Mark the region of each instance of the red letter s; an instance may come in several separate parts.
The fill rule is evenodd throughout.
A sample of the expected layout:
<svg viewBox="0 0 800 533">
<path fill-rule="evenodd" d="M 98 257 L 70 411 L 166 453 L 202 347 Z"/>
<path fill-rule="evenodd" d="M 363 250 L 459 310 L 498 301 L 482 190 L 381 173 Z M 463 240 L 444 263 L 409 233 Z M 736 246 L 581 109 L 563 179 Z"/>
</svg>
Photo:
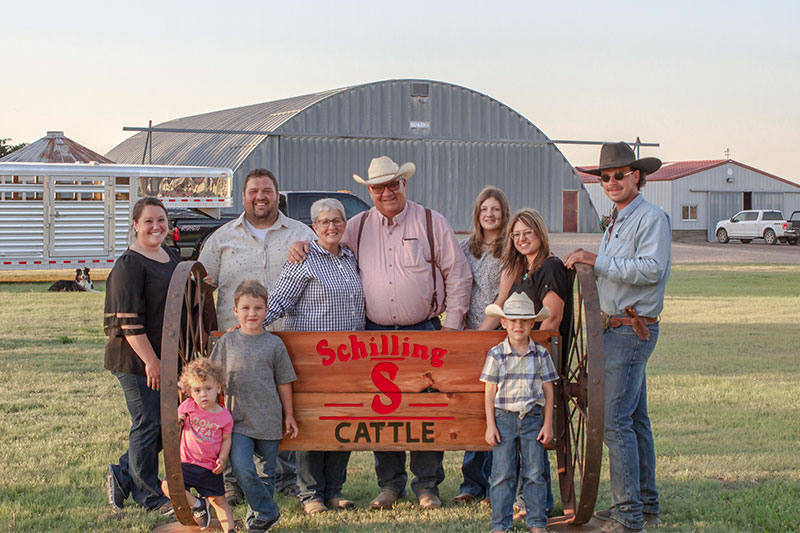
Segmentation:
<svg viewBox="0 0 800 533">
<path fill-rule="evenodd" d="M 399 369 L 396 364 L 387 362 L 380 362 L 373 367 L 371 376 L 373 382 L 381 393 L 385 394 L 390 401 L 389 405 L 384 404 L 381 400 L 378 394 L 374 395 L 372 403 L 372 408 L 374 412 L 385 415 L 394 411 L 399 407 L 401 399 L 401 390 L 392 380 L 396 378 Z"/>
<path fill-rule="evenodd" d="M 325 366 L 330 366 L 334 362 L 336 355 L 332 349 L 328 347 L 328 343 L 326 339 L 321 339 L 318 343 L 316 347 L 318 355 L 323 356 L 322 364 Z"/>
</svg>

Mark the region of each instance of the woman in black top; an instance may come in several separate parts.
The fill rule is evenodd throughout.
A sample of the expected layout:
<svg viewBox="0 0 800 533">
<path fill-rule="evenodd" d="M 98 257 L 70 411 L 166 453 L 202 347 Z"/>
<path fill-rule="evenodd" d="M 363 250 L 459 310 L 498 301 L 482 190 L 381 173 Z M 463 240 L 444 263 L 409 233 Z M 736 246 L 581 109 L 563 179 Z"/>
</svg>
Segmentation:
<svg viewBox="0 0 800 533">
<path fill-rule="evenodd" d="M 501 306 L 512 292 L 524 292 L 533 302 L 537 314 L 542 306 L 547 306 L 550 313 L 546 320 L 535 323 L 534 329 L 547 329 L 559 331 L 561 338 L 561 354 L 551 354 L 557 369 L 559 364 L 557 355 L 561 355 L 562 361 L 567 356 L 572 336 L 572 325 L 573 307 L 572 286 L 568 272 L 562 261 L 550 253 L 547 227 L 539 213 L 531 209 L 524 209 L 515 213 L 510 220 L 504 246 L 503 266 L 497 300 L 493 302 Z M 549 461 L 545 453 L 545 478 L 548 486 L 547 509 L 548 514 L 553 509 L 553 499 L 550 484 L 550 472 Z M 500 320 L 487 318 L 481 329 L 496 329 Z M 519 493 L 517 507 L 525 508 Z"/>
<path fill-rule="evenodd" d="M 111 371 L 120 382 L 132 423 L 129 435 L 129 447 L 116 464 L 109 465 L 106 474 L 106 485 L 109 504 L 116 509 L 121 508 L 129 495 L 139 504 L 149 509 L 167 513 L 172 511 L 170 500 L 162 493 L 158 477 L 158 455 L 161 449 L 160 420 L 160 385 L 161 379 L 160 348 L 167 291 L 172 274 L 180 260 L 178 254 L 161 246 L 167 233 L 167 213 L 162 203 L 154 198 L 142 198 L 134 206 L 132 216 L 136 239 L 116 262 L 107 280 L 104 316 L 104 328 L 108 339 L 105 349 L 105 368 Z"/>
</svg>

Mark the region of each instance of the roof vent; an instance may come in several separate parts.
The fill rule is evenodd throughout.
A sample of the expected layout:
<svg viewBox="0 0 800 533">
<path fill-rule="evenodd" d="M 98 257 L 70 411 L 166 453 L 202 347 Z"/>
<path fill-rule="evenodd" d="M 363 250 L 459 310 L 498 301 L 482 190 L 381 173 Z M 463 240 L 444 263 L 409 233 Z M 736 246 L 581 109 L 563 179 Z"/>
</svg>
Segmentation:
<svg viewBox="0 0 800 533">
<path fill-rule="evenodd" d="M 429 97 L 429 87 L 430 87 L 428 83 L 411 83 L 411 97 Z"/>
<path fill-rule="evenodd" d="M 62 131 L 47 131 L 46 136 L 46 137 L 53 138 L 60 137 L 64 137 L 64 132 Z"/>
</svg>

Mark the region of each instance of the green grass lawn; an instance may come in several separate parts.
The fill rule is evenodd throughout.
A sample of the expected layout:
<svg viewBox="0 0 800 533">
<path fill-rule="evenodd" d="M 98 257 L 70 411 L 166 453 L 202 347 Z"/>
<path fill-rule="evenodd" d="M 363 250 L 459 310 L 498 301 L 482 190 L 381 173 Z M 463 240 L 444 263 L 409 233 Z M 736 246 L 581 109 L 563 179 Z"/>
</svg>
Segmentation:
<svg viewBox="0 0 800 533">
<path fill-rule="evenodd" d="M 658 531 L 800 531 L 800 266 L 732 266 L 716 265 L 674 265 L 668 289 L 660 339 L 648 369 L 649 406 L 655 434 L 663 525 Z M 106 505 L 103 487 L 103 468 L 125 450 L 129 421 L 118 382 L 103 367 L 102 293 L 47 293 L 47 283 L 15 284 L 0 284 L 0 430 L 0 531 L 143 531 L 167 521 L 131 506 L 116 514 Z M 485 506 L 473 505 L 421 512 L 407 499 L 393 512 L 372 512 L 364 509 L 377 492 L 371 453 L 358 452 L 351 459 L 345 495 L 357 501 L 357 510 L 306 517 L 294 500 L 278 497 L 284 516 L 278 531 L 437 532 L 488 531 L 490 510 Z M 460 453 L 445 454 L 446 479 L 440 490 L 445 503 L 455 496 L 460 482 Z M 604 463 L 598 509 L 610 505 L 607 467 Z M 235 508 L 236 518 L 244 517 L 245 507 Z M 525 530 L 519 521 L 516 530 Z"/>
</svg>

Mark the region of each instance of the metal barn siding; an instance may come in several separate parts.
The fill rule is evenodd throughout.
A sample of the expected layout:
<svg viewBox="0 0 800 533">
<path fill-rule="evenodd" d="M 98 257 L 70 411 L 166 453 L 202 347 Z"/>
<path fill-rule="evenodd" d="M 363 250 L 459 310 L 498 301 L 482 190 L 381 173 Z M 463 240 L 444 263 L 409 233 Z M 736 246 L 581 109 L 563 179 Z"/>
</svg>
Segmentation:
<svg viewBox="0 0 800 533">
<path fill-rule="evenodd" d="M 741 210 L 742 201 L 742 197 L 741 193 L 733 192 L 707 192 L 707 206 L 708 215 L 705 219 L 707 232 L 707 240 L 712 241 L 716 238 L 714 234 L 717 222 L 731 217 Z"/>
<path fill-rule="evenodd" d="M 239 192 L 247 171 L 258 166 L 274 170 L 283 190 L 348 189 L 370 203 L 366 188 L 352 181 L 353 172 L 364 177 L 371 158 L 386 154 L 399 163 L 412 160 L 417 166 L 417 174 L 408 182 L 409 198 L 442 212 L 456 229 L 470 230 L 473 200 L 485 185 L 492 184 L 504 189 L 514 208 L 532 207 L 541 211 L 551 231 L 562 231 L 562 189 L 579 190 L 578 231 L 597 231 L 599 219 L 581 181 L 556 146 L 545 144 L 547 137 L 522 115 L 484 94 L 444 82 L 424 80 L 389 80 L 170 121 L 157 127 L 275 131 L 276 135 L 188 134 L 153 132 L 153 164 L 184 164 L 223 165 L 233 167 L 235 188 Z M 116 161 L 141 162 L 145 133 L 140 133 L 108 152 Z M 235 193 L 232 211 L 241 212 L 241 194 Z"/>
<path fill-rule="evenodd" d="M 677 217 L 676 229 L 705 229 L 708 240 L 715 240 L 714 230 L 717 222 L 729 218 L 744 208 L 744 192 L 751 192 L 751 209 L 780 209 L 788 217 L 791 212 L 787 209 L 793 197 L 800 197 L 800 185 L 794 184 L 743 165 L 733 160 L 715 167 L 671 181 Z M 680 221 L 680 210 L 682 205 L 697 205 L 697 222 L 692 225 Z"/>
</svg>

